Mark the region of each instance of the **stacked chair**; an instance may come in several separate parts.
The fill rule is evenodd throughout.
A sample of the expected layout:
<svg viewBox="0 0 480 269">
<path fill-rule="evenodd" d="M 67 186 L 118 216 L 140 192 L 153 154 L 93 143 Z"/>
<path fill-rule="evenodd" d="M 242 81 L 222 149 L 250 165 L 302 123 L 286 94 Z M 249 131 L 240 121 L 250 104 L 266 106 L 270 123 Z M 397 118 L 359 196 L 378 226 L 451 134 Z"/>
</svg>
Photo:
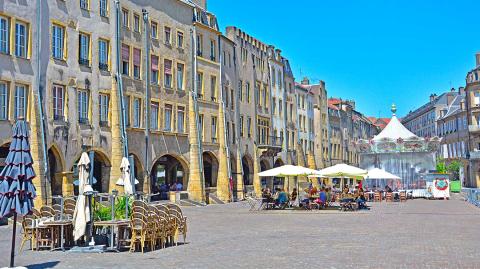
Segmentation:
<svg viewBox="0 0 480 269">
<path fill-rule="evenodd" d="M 185 244 L 187 229 L 187 221 L 179 206 L 172 204 L 148 204 L 142 201 L 137 200 L 133 202 L 132 213 L 130 220 L 131 238 L 129 251 L 134 252 L 139 245 L 143 254 L 147 246 L 151 251 L 159 248 L 164 248 L 167 246 L 177 245 L 177 239 L 179 234 L 182 234 Z"/>
</svg>

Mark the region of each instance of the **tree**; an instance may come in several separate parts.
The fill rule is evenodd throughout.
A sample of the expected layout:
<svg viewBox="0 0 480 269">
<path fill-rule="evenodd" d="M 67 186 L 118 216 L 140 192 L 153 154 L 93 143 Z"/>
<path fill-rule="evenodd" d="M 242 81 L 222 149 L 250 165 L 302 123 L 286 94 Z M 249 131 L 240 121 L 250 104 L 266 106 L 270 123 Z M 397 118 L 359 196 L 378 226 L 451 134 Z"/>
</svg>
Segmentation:
<svg viewBox="0 0 480 269">
<path fill-rule="evenodd" d="M 462 165 L 460 161 L 454 160 L 446 167 L 448 172 L 452 175 L 452 176 L 451 180 L 459 180 L 459 174 L 460 168 Z"/>
</svg>

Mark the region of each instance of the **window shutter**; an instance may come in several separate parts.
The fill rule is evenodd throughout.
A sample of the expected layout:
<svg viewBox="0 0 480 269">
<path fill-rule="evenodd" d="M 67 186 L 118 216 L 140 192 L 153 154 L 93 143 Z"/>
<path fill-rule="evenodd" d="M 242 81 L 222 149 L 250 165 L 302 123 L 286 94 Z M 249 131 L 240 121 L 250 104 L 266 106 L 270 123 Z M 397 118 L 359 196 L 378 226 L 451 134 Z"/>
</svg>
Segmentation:
<svg viewBox="0 0 480 269">
<path fill-rule="evenodd" d="M 124 44 L 122 44 L 122 59 L 125 61 L 129 61 L 129 57 L 130 53 L 129 46 Z"/>
<path fill-rule="evenodd" d="M 141 53 L 140 49 L 134 48 L 133 51 L 133 64 L 137 66 L 140 66 L 141 57 Z"/>
</svg>

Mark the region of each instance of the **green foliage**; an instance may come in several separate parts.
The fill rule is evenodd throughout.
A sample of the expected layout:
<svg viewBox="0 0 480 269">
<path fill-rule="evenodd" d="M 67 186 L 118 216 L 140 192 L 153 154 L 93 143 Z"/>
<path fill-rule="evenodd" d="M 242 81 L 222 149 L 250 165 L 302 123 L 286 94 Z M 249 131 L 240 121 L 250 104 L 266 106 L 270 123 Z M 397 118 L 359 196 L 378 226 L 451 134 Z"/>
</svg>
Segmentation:
<svg viewBox="0 0 480 269">
<path fill-rule="evenodd" d="M 460 167 L 462 166 L 461 162 L 455 160 L 451 162 L 447 167 L 448 172 L 452 175 L 451 181 L 452 180 L 459 180 L 459 175 Z"/>
<path fill-rule="evenodd" d="M 458 160 L 454 160 L 447 165 L 443 159 L 438 159 L 437 162 L 436 169 L 438 173 L 446 173 L 451 174 L 451 180 L 459 180 L 459 175 L 460 167 L 462 167 L 462 163 Z"/>
<path fill-rule="evenodd" d="M 436 167 L 436 171 L 439 173 L 447 173 L 447 167 L 443 159 L 438 159 L 437 162 Z"/>
<path fill-rule="evenodd" d="M 111 208 L 110 204 L 108 204 L 96 203 L 95 206 L 93 214 L 94 216 L 94 220 L 110 220 L 112 219 Z M 124 219 L 125 217 L 125 212 L 127 199 L 124 197 L 117 197 L 114 207 L 115 220 L 116 219 Z M 129 208 L 129 212 L 128 216 L 132 215 L 131 214 L 131 210 L 133 203 L 133 199 L 131 196 L 128 200 L 129 205 L 128 210 Z"/>
</svg>

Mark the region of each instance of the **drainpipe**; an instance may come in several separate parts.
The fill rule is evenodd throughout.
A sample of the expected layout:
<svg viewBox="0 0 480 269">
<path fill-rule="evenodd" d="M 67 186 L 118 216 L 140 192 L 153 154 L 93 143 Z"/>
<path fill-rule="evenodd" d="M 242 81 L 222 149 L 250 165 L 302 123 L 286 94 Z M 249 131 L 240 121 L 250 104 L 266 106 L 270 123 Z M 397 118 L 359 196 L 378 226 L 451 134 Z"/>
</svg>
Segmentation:
<svg viewBox="0 0 480 269">
<path fill-rule="evenodd" d="M 120 41 L 121 37 L 120 30 L 120 0 L 115 0 L 116 24 L 115 34 L 116 50 L 116 71 L 115 78 L 117 83 L 118 91 L 119 105 L 119 109 L 121 112 L 120 123 L 121 133 L 123 144 L 123 156 L 128 158 L 128 141 L 126 131 L 126 124 L 125 120 L 126 116 L 124 100 L 123 85 L 122 78 L 120 72 L 121 67 L 120 58 L 121 43 Z"/>
<path fill-rule="evenodd" d="M 221 35 L 219 35 L 218 38 L 218 45 L 219 57 L 220 69 L 219 67 L 220 74 L 219 78 L 220 92 L 220 99 L 221 105 L 223 109 L 224 114 L 222 119 L 224 123 L 224 128 L 228 128 L 228 127 L 226 123 L 226 115 L 227 111 L 226 110 L 223 92 L 222 68 L 223 62 L 223 53 L 221 53 Z M 229 145 L 228 147 L 229 141 L 227 137 L 227 131 L 225 131 L 224 134 L 224 139 L 225 143 L 224 144 L 226 153 L 227 161 L 227 172 L 229 179 L 228 183 L 229 185 L 229 193 L 231 201 L 233 201 L 233 192 L 232 187 L 234 187 L 230 184 L 232 179 L 231 167 L 230 156 Z M 233 131 L 232 134 L 233 136 Z"/>
<path fill-rule="evenodd" d="M 236 127 L 237 127 L 236 145 L 237 157 L 237 163 L 239 158 L 241 163 L 242 161 L 241 146 L 241 140 L 240 136 L 241 132 L 240 119 L 240 109 L 241 91 L 237 91 L 237 98 L 233 99 L 236 103 L 235 108 L 235 121 L 238 123 Z M 236 47 L 236 43 L 234 43 L 233 58 L 234 68 L 235 80 L 234 85 L 238 87 L 237 83 L 239 83 L 239 81 L 238 77 L 239 77 L 237 65 Z M 245 175 L 243 169 L 243 165 L 241 165 L 240 169 L 240 171 L 237 171 L 237 174 L 241 172 L 242 178 L 243 193 L 246 193 L 245 182 L 244 177 Z M 238 179 L 238 175 L 236 175 L 236 179 Z M 238 199 L 238 194 L 237 195 L 237 201 Z M 238 187 L 238 181 L 237 183 L 237 187 Z M 237 193 L 238 193 L 238 189 L 237 188 Z M 243 85 L 240 86 L 243 87 Z"/>
<path fill-rule="evenodd" d="M 149 140 L 150 124 L 149 120 L 150 112 L 150 59 L 149 54 L 150 50 L 149 37 L 149 14 L 147 10 L 143 8 L 142 13 L 143 13 L 144 27 L 144 32 L 145 40 L 144 38 L 145 62 L 145 69 L 144 67 L 145 72 L 144 76 L 145 76 L 145 132 L 145 161 L 144 172 L 146 177 L 149 178 L 149 172 L 150 168 L 149 161 Z"/>
<path fill-rule="evenodd" d="M 192 74 L 193 78 L 192 80 L 194 84 L 193 86 L 194 92 L 194 96 L 193 100 L 194 102 L 194 106 L 195 120 L 197 124 L 197 133 L 196 135 L 198 144 L 199 164 L 199 172 L 202 178 L 201 177 L 202 184 L 205 184 L 205 181 L 203 167 L 203 150 L 202 143 L 203 139 L 201 131 L 199 127 L 199 119 L 198 96 L 198 92 L 197 69 L 197 54 L 196 50 L 197 48 L 196 31 L 196 27 L 197 26 L 193 25 L 193 30 L 191 31 L 192 39 Z M 196 10 L 195 11 L 195 17 L 197 17 Z"/>
<path fill-rule="evenodd" d="M 44 183 L 50 182 L 49 171 L 46 135 L 45 116 L 43 110 L 43 101 L 41 85 L 41 39 L 42 35 L 41 20 L 41 6 L 42 0 L 37 0 L 36 13 L 37 36 L 36 49 L 36 65 L 37 69 L 36 72 L 37 88 L 36 86 L 38 96 L 37 101 L 37 105 L 39 109 L 42 145 L 43 156 L 44 166 L 44 170 L 46 182 Z M 43 195 L 46 205 L 48 202 L 47 195 L 47 185 L 43 184 L 44 188 Z"/>
</svg>

